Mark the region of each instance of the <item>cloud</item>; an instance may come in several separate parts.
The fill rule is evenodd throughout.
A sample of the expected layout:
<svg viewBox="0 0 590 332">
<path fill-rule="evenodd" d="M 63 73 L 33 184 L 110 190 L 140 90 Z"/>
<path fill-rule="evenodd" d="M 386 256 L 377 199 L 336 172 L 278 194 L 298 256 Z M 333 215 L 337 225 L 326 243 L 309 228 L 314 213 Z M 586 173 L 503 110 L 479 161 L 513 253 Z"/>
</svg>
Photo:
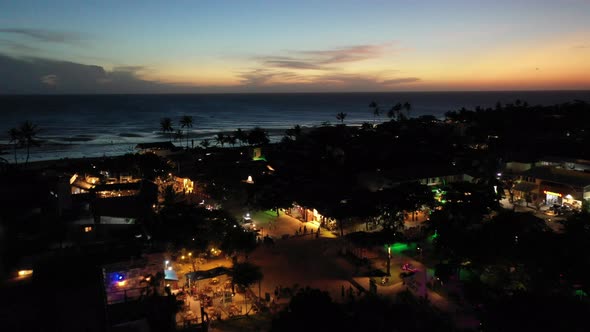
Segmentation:
<svg viewBox="0 0 590 332">
<path fill-rule="evenodd" d="M 18 53 L 33 54 L 39 52 L 38 48 L 27 45 L 26 44 L 10 40 L 4 39 L 0 39 L 0 46 L 6 50 L 9 50 L 13 52 Z"/>
<path fill-rule="evenodd" d="M 70 94 L 87 93 L 159 93 L 194 92 L 194 87 L 178 84 L 164 83 L 142 79 L 138 72 L 148 69 L 138 66 L 117 67 L 109 71 L 100 66 L 82 64 L 71 62 L 29 57 L 13 57 L 0 54 L 0 94 L 33 94 L 56 93 Z"/>
<path fill-rule="evenodd" d="M 416 77 L 407 77 L 403 78 L 398 78 L 386 80 L 382 82 L 382 84 L 387 85 L 397 85 L 407 83 L 413 83 L 421 81 L 421 79 Z"/>
<path fill-rule="evenodd" d="M 63 43 L 74 43 L 78 42 L 82 39 L 80 35 L 75 33 L 67 32 L 62 32 L 49 30 L 35 29 L 13 28 L 0 28 L 0 33 L 14 34 L 27 37 L 36 41 L 44 42 Z"/>
<path fill-rule="evenodd" d="M 362 61 L 381 56 L 391 44 L 383 44 L 381 45 L 359 45 L 333 49 L 323 50 L 299 51 L 290 51 L 288 56 L 264 56 L 256 58 L 264 67 L 273 68 L 284 68 L 300 70 L 334 70 L 338 69 L 330 65 Z"/>
<path fill-rule="evenodd" d="M 277 67 L 295 69 L 311 69 L 315 70 L 326 69 L 323 66 L 309 62 L 298 60 L 273 60 L 271 59 L 264 62 L 264 65 L 268 67 Z"/>
<path fill-rule="evenodd" d="M 147 70 L 148 69 L 144 66 L 118 66 L 113 69 L 113 71 L 129 72 L 133 72 L 136 73 Z"/>
<path fill-rule="evenodd" d="M 242 84 L 246 86 L 264 86 L 272 84 L 281 83 L 279 82 L 298 81 L 300 76 L 296 74 L 291 72 L 281 71 L 276 71 L 265 69 L 255 69 L 245 72 L 239 73 L 238 75 Z"/>
<path fill-rule="evenodd" d="M 261 66 L 238 74 L 241 85 L 232 88 L 250 92 L 282 92 L 295 91 L 299 92 L 366 91 L 385 91 L 392 88 L 398 88 L 421 80 L 417 77 L 398 77 L 399 71 L 390 69 L 381 71 L 377 73 L 344 73 L 340 67 L 344 64 L 363 61 L 380 57 L 391 48 L 392 43 L 374 45 L 364 44 L 324 50 L 289 51 L 286 55 L 268 56 L 263 56 L 255 58 Z"/>
<path fill-rule="evenodd" d="M 332 50 L 310 51 L 304 51 L 302 53 L 314 56 L 319 58 L 321 64 L 330 64 L 348 62 L 354 62 L 366 60 L 380 56 L 389 44 L 384 45 L 360 45 L 341 48 Z"/>
<path fill-rule="evenodd" d="M 579 45 L 575 45 L 571 48 L 576 49 L 585 49 L 590 48 L 590 45 L 585 45 L 581 44 Z"/>
<path fill-rule="evenodd" d="M 395 78 L 383 80 L 376 74 L 321 73 L 316 75 L 309 75 L 299 74 L 287 71 L 278 71 L 271 69 L 252 69 L 251 71 L 240 73 L 241 85 L 237 86 L 231 87 L 232 91 L 239 92 L 328 92 L 351 91 L 387 91 L 394 87 L 398 88 L 410 83 L 418 82 L 421 80 L 416 77 L 409 77 Z"/>
<path fill-rule="evenodd" d="M 53 74 L 49 74 L 51 75 L 46 75 L 41 77 L 40 82 L 41 80 L 41 83 L 51 86 L 53 86 L 57 85 L 58 81 L 58 76 Z"/>
</svg>

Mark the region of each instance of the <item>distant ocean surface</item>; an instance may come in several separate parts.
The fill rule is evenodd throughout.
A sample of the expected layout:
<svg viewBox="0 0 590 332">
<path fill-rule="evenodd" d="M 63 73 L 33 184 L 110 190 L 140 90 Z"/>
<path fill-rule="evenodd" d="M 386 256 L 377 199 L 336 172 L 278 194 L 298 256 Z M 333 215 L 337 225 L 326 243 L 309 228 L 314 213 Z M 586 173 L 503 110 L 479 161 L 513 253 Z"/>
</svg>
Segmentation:
<svg viewBox="0 0 590 332">
<path fill-rule="evenodd" d="M 531 105 L 549 105 L 576 100 L 590 101 L 590 91 L 511 91 L 507 92 L 429 92 L 371 93 L 259 94 L 113 95 L 23 96 L 0 96 L 0 146 L 4 146 L 2 158 L 14 163 L 14 158 L 9 143 L 8 130 L 27 120 L 33 121 L 41 130 L 38 136 L 43 142 L 42 146 L 31 150 L 30 160 L 41 160 L 119 155 L 134 152 L 136 143 L 169 140 L 169 136 L 160 133 L 160 118 L 171 117 L 175 129 L 180 129 L 179 119 L 184 115 L 193 116 L 193 127 L 189 131 L 189 146 L 193 140 L 196 147 L 203 138 L 212 138 L 217 132 L 230 132 L 240 128 L 246 130 L 258 126 L 268 130 L 272 141 L 280 140 L 285 130 L 298 124 L 306 127 L 317 126 L 327 122 L 334 124 L 339 123 L 335 115 L 341 111 L 347 114 L 344 124 L 359 125 L 364 122 L 373 122 L 373 115 L 368 106 L 371 101 L 376 101 L 384 111 L 376 122 L 388 121 L 386 113 L 395 103 L 408 101 L 413 106 L 409 116 L 433 115 L 442 119 L 445 112 L 462 108 L 472 109 L 477 106 L 494 107 L 497 102 L 510 103 L 518 99 L 526 101 Z M 20 151 L 19 159 L 24 161 L 25 155 L 24 149 Z M 186 145 L 186 138 L 181 142 L 172 142 L 178 145 Z"/>
</svg>

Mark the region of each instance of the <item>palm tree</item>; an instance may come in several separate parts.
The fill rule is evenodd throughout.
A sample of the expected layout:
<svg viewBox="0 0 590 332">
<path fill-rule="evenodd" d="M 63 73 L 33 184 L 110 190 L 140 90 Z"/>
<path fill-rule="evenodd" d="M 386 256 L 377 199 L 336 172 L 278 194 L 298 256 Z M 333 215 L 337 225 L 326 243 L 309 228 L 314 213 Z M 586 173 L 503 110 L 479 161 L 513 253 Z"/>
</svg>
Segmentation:
<svg viewBox="0 0 590 332">
<path fill-rule="evenodd" d="M 234 262 L 231 273 L 232 283 L 232 292 L 235 292 L 233 288 L 234 285 L 237 285 L 248 291 L 249 286 L 257 282 L 259 282 L 263 279 L 263 275 L 259 266 L 254 265 L 248 262 L 238 263 Z M 245 296 L 245 300 L 246 302 L 248 296 Z M 247 301 L 245 304 L 247 309 Z M 249 310 L 246 311 L 249 312 Z"/>
<path fill-rule="evenodd" d="M 28 163 L 30 154 L 30 146 L 39 146 L 40 144 L 36 137 L 39 131 L 38 127 L 27 120 L 21 125 L 18 131 L 20 132 L 21 145 L 25 146 L 27 150 L 27 155 L 25 163 L 26 164 Z"/>
<path fill-rule="evenodd" d="M 398 102 L 393 107 L 395 111 L 395 113 L 397 117 L 397 121 L 400 121 L 402 119 L 402 115 L 401 111 L 403 107 L 403 105 L 402 104 Z"/>
<path fill-rule="evenodd" d="M 411 104 L 410 103 L 406 101 L 405 103 L 404 101 L 403 107 L 406 111 L 407 116 L 409 119 L 410 112 L 412 108 Z"/>
<path fill-rule="evenodd" d="M 392 106 L 387 113 L 387 117 L 391 119 L 397 118 L 397 112 L 395 106 Z"/>
<path fill-rule="evenodd" d="M 165 134 L 168 133 L 172 133 L 174 130 L 172 126 L 172 121 L 170 118 L 166 117 L 160 120 L 161 131 Z M 170 140 L 172 140 L 172 135 L 170 135 Z"/>
<path fill-rule="evenodd" d="M 301 126 L 297 124 L 292 128 L 286 130 L 285 134 L 290 138 L 294 140 L 297 140 L 300 136 L 302 132 L 302 130 Z"/>
<path fill-rule="evenodd" d="M 373 101 L 369 104 L 369 108 L 373 109 L 372 110 L 372 113 L 374 117 L 374 124 L 375 126 L 376 118 L 376 117 L 380 115 L 380 109 L 378 105 L 375 101 Z"/>
<path fill-rule="evenodd" d="M 201 146 L 206 149 L 210 146 L 210 140 L 208 139 L 203 139 L 200 143 Z"/>
<path fill-rule="evenodd" d="M 222 133 L 217 133 L 216 137 L 215 138 L 216 144 L 221 146 L 223 149 L 224 144 L 226 141 L 225 135 Z"/>
<path fill-rule="evenodd" d="M 179 128 L 174 134 L 174 141 L 181 141 L 183 136 L 182 132 Z"/>
<path fill-rule="evenodd" d="M 241 130 L 243 129 L 239 128 L 234 132 L 234 136 L 240 143 L 240 145 L 241 147 L 243 143 L 247 143 L 247 133 Z"/>
<path fill-rule="evenodd" d="M 186 131 L 187 131 L 186 135 L 187 145 L 187 150 L 188 148 L 188 136 L 189 138 L 188 132 L 189 128 L 192 128 L 193 122 L 193 117 L 188 115 L 186 115 L 182 117 L 180 121 L 182 129 L 183 128 L 187 128 Z"/>
<path fill-rule="evenodd" d="M 165 274 L 160 271 L 155 274 L 156 275 L 150 274 L 148 275 L 143 278 L 140 282 L 140 284 L 145 284 L 146 290 L 146 295 L 158 296 L 162 287 L 162 283 L 165 279 Z"/>
<path fill-rule="evenodd" d="M 252 146 L 258 146 L 268 144 L 270 141 L 268 135 L 268 133 L 263 129 L 259 127 L 254 128 L 248 132 L 248 144 Z"/>
<path fill-rule="evenodd" d="M 341 112 L 336 115 L 337 120 L 341 121 L 341 124 L 343 124 L 343 122 L 347 115 L 347 113 Z"/>
<path fill-rule="evenodd" d="M 163 195 L 164 199 L 164 205 L 169 206 L 173 205 L 175 203 L 177 196 L 176 191 L 175 191 L 173 186 L 171 185 L 169 185 L 165 187 Z"/>
<path fill-rule="evenodd" d="M 16 128 L 12 128 L 9 130 L 10 142 L 11 143 L 13 143 L 15 164 L 18 164 L 17 155 L 17 147 L 19 147 L 20 146 L 22 141 L 21 136 L 21 132 Z"/>
<path fill-rule="evenodd" d="M 226 142 L 232 146 L 233 147 L 234 147 L 237 141 L 237 137 L 233 135 L 226 135 Z"/>
</svg>

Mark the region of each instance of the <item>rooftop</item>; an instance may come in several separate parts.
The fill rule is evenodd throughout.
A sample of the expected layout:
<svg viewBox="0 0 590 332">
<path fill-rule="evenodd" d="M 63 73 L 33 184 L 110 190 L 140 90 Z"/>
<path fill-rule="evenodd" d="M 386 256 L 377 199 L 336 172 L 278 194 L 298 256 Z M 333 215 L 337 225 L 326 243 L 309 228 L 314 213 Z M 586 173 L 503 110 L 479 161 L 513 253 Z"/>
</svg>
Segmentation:
<svg viewBox="0 0 590 332">
<path fill-rule="evenodd" d="M 590 186 L 590 173 L 568 170 L 566 169 L 548 166 L 540 167 L 533 168 L 522 173 L 523 176 L 533 177 L 539 179 L 553 182 L 568 185 L 580 187 Z"/>
</svg>

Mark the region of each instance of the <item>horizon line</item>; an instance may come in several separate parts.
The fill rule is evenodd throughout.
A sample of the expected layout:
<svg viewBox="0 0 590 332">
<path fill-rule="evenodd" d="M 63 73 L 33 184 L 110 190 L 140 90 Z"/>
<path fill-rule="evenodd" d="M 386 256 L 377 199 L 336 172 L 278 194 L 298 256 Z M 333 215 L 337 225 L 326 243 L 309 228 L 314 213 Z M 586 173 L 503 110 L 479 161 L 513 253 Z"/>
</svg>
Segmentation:
<svg viewBox="0 0 590 332">
<path fill-rule="evenodd" d="M 297 94 L 378 94 L 401 93 L 461 93 L 516 92 L 590 92 L 590 89 L 521 89 L 517 90 L 432 90 L 410 91 L 343 91 L 337 92 L 333 91 L 325 92 L 318 91 L 306 92 L 233 92 L 133 92 L 127 93 L 123 92 L 119 93 L 103 93 L 99 92 L 95 93 L 24 93 L 4 94 L 0 93 L 0 97 L 27 96 L 108 96 L 131 95 L 263 95 L 276 94 L 274 95 Z"/>
</svg>

